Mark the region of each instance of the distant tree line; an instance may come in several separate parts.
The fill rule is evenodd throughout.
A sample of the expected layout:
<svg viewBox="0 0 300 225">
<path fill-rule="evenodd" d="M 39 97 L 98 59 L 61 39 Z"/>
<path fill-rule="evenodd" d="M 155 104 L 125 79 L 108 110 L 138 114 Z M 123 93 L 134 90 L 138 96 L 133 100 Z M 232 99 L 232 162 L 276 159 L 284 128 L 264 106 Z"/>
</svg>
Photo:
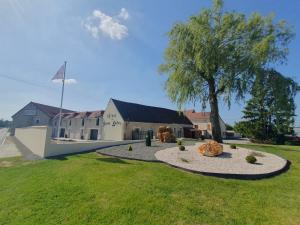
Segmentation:
<svg viewBox="0 0 300 225">
<path fill-rule="evenodd" d="M 10 127 L 12 122 L 8 120 L 0 119 L 0 127 L 3 127 L 1 128 L 6 127 Z"/>
</svg>

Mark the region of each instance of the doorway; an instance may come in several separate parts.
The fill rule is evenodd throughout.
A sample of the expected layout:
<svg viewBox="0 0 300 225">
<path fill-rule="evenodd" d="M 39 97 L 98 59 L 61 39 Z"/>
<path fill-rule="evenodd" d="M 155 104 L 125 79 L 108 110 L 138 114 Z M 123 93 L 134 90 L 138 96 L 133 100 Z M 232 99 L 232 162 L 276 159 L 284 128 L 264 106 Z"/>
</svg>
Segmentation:
<svg viewBox="0 0 300 225">
<path fill-rule="evenodd" d="M 60 135 L 59 136 L 60 138 L 64 138 L 65 136 L 65 128 L 61 128 L 60 131 Z"/>
<path fill-rule="evenodd" d="M 97 140 L 98 138 L 98 130 L 96 129 L 91 129 L 90 134 L 90 140 Z"/>
</svg>

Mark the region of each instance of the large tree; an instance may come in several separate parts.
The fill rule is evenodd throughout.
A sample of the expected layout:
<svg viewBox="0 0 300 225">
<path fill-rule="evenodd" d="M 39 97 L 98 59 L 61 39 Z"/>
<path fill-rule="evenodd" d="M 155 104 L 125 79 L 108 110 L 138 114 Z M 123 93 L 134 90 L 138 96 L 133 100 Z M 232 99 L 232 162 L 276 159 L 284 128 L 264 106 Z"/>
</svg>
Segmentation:
<svg viewBox="0 0 300 225">
<path fill-rule="evenodd" d="M 283 21 L 275 23 L 272 16 L 263 17 L 257 13 L 255 13 L 248 17 L 243 14 L 232 12 L 223 12 L 223 0 L 215 0 L 212 8 L 203 10 L 197 15 L 193 16 L 185 23 L 176 23 L 168 34 L 169 40 L 169 44 L 165 51 L 164 63 L 160 67 L 160 72 L 169 75 L 166 84 L 166 90 L 171 100 L 176 103 L 181 111 L 185 103 L 190 102 L 200 102 L 204 109 L 209 101 L 211 113 L 212 131 L 213 139 L 219 142 L 222 142 L 221 132 L 219 120 L 219 113 L 218 102 L 221 96 L 230 107 L 230 102 L 233 96 L 238 100 L 242 99 L 252 85 L 255 72 L 260 69 L 272 64 L 285 61 L 288 50 L 287 46 L 293 35 L 289 26 Z"/>
<path fill-rule="evenodd" d="M 285 134 L 292 134 L 293 130 L 295 111 L 295 104 L 294 99 L 296 94 L 300 89 L 297 83 L 293 79 L 286 77 L 274 70 L 264 70 L 257 74 L 251 93 L 251 98 L 248 100 L 244 110 L 244 121 L 236 124 L 235 129 L 243 134 L 259 140 L 267 140 L 274 139 L 280 142 Z"/>
</svg>

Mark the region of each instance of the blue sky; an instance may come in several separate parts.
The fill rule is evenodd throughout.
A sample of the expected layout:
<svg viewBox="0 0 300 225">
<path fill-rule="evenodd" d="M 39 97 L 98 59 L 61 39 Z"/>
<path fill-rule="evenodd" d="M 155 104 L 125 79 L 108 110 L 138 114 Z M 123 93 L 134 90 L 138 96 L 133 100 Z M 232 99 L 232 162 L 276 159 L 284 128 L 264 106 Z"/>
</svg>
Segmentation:
<svg viewBox="0 0 300 225">
<path fill-rule="evenodd" d="M 51 82 L 52 77 L 66 59 L 67 63 L 67 78 L 77 79 L 77 84 L 66 85 L 64 107 L 76 110 L 89 110 L 104 109 L 110 97 L 127 101 L 176 109 L 176 105 L 171 103 L 163 89 L 166 77 L 158 74 L 157 68 L 162 61 L 164 49 L 167 45 L 167 33 L 175 22 L 186 21 L 188 17 L 199 12 L 202 8 L 211 6 L 210 0 L 174 0 L 154 0 L 150 1 L 130 0 L 63 0 L 8 0 L 0 2 L 0 50 L 0 101 L 1 105 L 0 118 L 9 119 L 12 114 L 31 101 L 58 106 L 60 98 L 60 85 Z M 294 78 L 300 83 L 300 68 L 298 62 L 300 58 L 300 22 L 299 18 L 300 2 L 296 0 L 285 1 L 271 0 L 225 0 L 225 10 L 234 10 L 248 14 L 257 11 L 264 15 L 274 12 L 277 19 L 285 19 L 293 26 L 296 36 L 290 46 L 290 53 L 287 64 L 275 68 L 279 71 Z M 220 102 L 220 113 L 225 121 L 232 124 L 240 119 L 243 102 L 233 104 L 229 110 L 224 104 Z M 300 116 L 300 94 L 295 100 L 298 106 L 297 112 Z M 93 29 L 96 23 L 104 22 L 101 29 Z M 195 105 L 196 110 L 201 111 L 200 105 Z M 298 116 L 296 125 L 300 127 L 300 120 Z M 194 105 L 187 105 L 188 109 Z"/>
</svg>

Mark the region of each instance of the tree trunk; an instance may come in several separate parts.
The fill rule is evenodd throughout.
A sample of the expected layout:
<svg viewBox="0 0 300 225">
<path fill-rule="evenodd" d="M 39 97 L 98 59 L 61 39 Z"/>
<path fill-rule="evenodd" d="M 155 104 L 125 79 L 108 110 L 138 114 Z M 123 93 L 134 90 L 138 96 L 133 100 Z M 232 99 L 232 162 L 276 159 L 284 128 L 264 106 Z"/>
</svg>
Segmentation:
<svg viewBox="0 0 300 225">
<path fill-rule="evenodd" d="M 209 101 L 211 110 L 211 114 L 210 116 L 212 127 L 211 125 L 212 131 L 213 140 L 218 141 L 216 142 L 222 143 L 222 137 L 220 124 L 219 115 L 218 103 L 217 94 L 215 89 L 215 85 L 214 80 L 213 80 L 208 83 L 209 85 Z"/>
</svg>

